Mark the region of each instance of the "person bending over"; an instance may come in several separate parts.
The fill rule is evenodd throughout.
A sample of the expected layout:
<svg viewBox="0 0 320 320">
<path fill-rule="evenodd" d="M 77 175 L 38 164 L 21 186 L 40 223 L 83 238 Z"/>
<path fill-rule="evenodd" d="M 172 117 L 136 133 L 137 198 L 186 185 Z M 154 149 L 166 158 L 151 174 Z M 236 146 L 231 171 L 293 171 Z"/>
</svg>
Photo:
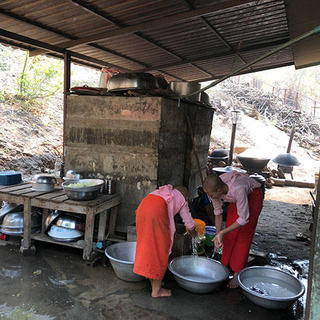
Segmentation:
<svg viewBox="0 0 320 320">
<path fill-rule="evenodd" d="M 204 190 L 212 200 L 215 217 L 216 235 L 213 240 L 215 246 L 223 250 L 221 261 L 225 266 L 230 267 L 234 274 L 233 278 L 228 282 L 228 287 L 235 288 L 239 286 L 238 281 L 238 274 L 247 264 L 250 248 L 258 220 L 263 204 L 263 198 L 261 184 L 247 175 L 236 171 L 232 171 L 219 176 L 213 175 L 207 176 L 203 186 Z M 226 227 L 222 230 L 222 199 L 230 203 L 227 214 Z"/>
<path fill-rule="evenodd" d="M 180 186 L 173 188 L 172 185 L 165 185 L 147 195 L 141 202 L 136 211 L 136 223 L 137 239 L 136 252 L 133 272 L 149 279 L 151 284 L 152 289 L 151 296 L 155 298 L 171 296 L 171 291 L 162 287 L 162 280 L 165 274 L 168 264 L 168 259 L 172 248 L 175 230 L 174 216 L 179 213 L 184 223 L 185 227 L 189 230 L 192 237 L 196 237 L 197 233 L 195 229 L 195 225 L 188 207 L 187 197 L 188 190 L 184 187 Z"/>
</svg>

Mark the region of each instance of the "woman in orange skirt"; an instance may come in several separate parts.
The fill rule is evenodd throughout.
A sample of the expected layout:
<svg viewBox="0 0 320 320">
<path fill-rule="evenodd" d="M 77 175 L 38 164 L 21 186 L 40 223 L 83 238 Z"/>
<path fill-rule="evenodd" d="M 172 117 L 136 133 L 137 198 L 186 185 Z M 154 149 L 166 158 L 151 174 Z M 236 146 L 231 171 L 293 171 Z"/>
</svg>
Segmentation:
<svg viewBox="0 0 320 320">
<path fill-rule="evenodd" d="M 171 252 L 175 230 L 174 216 L 179 213 L 187 229 L 189 229 L 191 236 L 195 237 L 197 235 L 194 222 L 190 213 L 187 201 L 187 189 L 183 186 L 174 188 L 170 185 L 165 185 L 156 190 L 143 199 L 136 211 L 136 219 L 137 241 L 136 252 L 134 266 L 134 272 L 149 279 L 151 284 L 152 290 L 151 296 L 155 298 L 158 297 L 171 296 L 171 291 L 162 287 L 162 280 L 165 274 L 168 264 L 168 257 Z"/>
</svg>

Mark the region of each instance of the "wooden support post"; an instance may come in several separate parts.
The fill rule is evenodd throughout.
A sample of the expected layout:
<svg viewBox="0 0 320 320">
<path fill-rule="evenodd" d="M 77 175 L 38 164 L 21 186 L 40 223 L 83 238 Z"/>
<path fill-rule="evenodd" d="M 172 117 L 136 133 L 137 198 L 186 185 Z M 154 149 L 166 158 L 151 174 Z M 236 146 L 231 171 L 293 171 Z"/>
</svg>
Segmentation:
<svg viewBox="0 0 320 320">
<path fill-rule="evenodd" d="M 93 210 L 95 209 L 90 208 L 90 212 L 86 215 L 85 234 L 85 246 L 83 252 L 83 259 L 86 260 L 90 260 L 92 251 L 93 240 L 94 226 L 95 215 Z"/>
<path fill-rule="evenodd" d="M 310 259 L 308 279 L 307 304 L 306 302 L 306 320 L 314 320 L 319 319 L 320 311 L 320 272 L 319 268 L 320 262 L 320 217 L 319 213 L 320 197 L 320 183 L 317 183 L 317 189 L 316 200 L 314 213 L 313 224 L 313 231 L 311 248 L 310 255 Z"/>
<path fill-rule="evenodd" d="M 66 132 L 66 127 L 67 107 L 67 96 L 70 89 L 71 81 L 71 58 L 70 54 L 67 52 L 65 53 L 64 54 L 64 90 L 63 111 L 63 161 L 65 164 L 65 152 Z"/>
<path fill-rule="evenodd" d="M 229 154 L 228 162 L 228 166 L 232 166 L 233 156 L 234 144 L 235 140 L 236 128 L 236 124 L 232 124 L 232 131 L 230 147 Z"/>
<path fill-rule="evenodd" d="M 45 208 L 43 209 L 42 218 L 42 222 L 41 233 L 44 234 L 46 230 L 46 226 L 45 223 L 47 218 L 49 214 L 49 210 Z"/>
<path fill-rule="evenodd" d="M 105 234 L 107 218 L 108 211 L 107 210 L 105 211 L 100 213 L 99 218 L 99 224 L 98 237 L 98 241 L 104 241 L 105 239 Z"/>
<path fill-rule="evenodd" d="M 31 207 L 31 198 L 27 197 L 25 198 L 24 199 L 24 230 L 23 237 L 20 249 L 20 251 L 23 255 L 24 254 L 29 251 L 29 250 L 31 247 L 31 212 L 32 214 Z"/>
<path fill-rule="evenodd" d="M 118 206 L 117 206 L 110 209 L 111 210 L 109 220 L 108 230 L 108 234 L 111 236 L 114 235 L 115 231 L 117 215 L 118 211 Z"/>
</svg>

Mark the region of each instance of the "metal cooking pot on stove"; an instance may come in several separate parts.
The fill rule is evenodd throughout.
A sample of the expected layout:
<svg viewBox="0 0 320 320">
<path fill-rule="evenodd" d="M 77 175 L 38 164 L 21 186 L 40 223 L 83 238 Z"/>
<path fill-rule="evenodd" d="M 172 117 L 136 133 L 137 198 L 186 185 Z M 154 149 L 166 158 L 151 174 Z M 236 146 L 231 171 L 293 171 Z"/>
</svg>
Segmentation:
<svg viewBox="0 0 320 320">
<path fill-rule="evenodd" d="M 170 88 L 177 96 L 182 97 L 182 98 L 186 96 L 187 100 L 188 99 L 192 101 L 200 101 L 200 92 L 194 95 L 190 96 L 187 96 L 188 95 L 201 89 L 201 84 L 197 82 L 177 81 L 174 81 L 170 82 Z"/>
<path fill-rule="evenodd" d="M 224 149 L 220 148 L 216 149 L 215 149 L 209 153 L 208 159 L 213 160 L 224 160 L 228 159 L 229 155 L 228 151 Z"/>
<path fill-rule="evenodd" d="M 112 76 L 108 82 L 107 87 L 109 91 L 114 91 L 139 90 L 146 90 L 155 89 L 159 88 L 158 82 L 156 78 L 152 74 L 148 73 L 119 73 L 119 74 Z"/>
<path fill-rule="evenodd" d="M 300 163 L 296 157 L 289 153 L 284 153 L 286 154 L 281 154 L 275 157 L 272 161 L 283 167 L 291 167 L 300 165 Z"/>
<path fill-rule="evenodd" d="M 237 158 L 240 162 L 244 168 L 245 168 L 262 171 L 261 170 L 267 165 L 270 160 L 270 158 L 249 157 L 239 155 L 237 155 Z"/>
</svg>

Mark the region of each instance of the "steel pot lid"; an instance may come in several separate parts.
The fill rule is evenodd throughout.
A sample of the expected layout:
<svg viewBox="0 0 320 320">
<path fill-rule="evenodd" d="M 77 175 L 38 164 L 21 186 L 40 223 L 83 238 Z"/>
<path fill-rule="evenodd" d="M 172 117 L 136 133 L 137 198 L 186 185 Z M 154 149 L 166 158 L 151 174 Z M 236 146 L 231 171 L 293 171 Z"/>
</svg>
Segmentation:
<svg viewBox="0 0 320 320">
<path fill-rule="evenodd" d="M 286 167 L 291 167 L 300 165 L 300 163 L 296 157 L 289 153 L 284 153 L 286 154 L 280 154 L 273 159 L 272 161 L 276 163 L 281 166 Z"/>
<path fill-rule="evenodd" d="M 214 149 L 214 150 L 210 152 L 208 158 L 214 160 L 220 160 L 227 159 L 229 155 L 228 151 L 224 149 L 220 148 L 216 149 Z"/>
<path fill-rule="evenodd" d="M 212 170 L 218 173 L 225 173 L 235 171 L 242 173 L 246 173 L 246 171 L 242 169 L 233 167 L 232 166 L 229 166 L 225 167 L 214 167 Z"/>
<path fill-rule="evenodd" d="M 57 180 L 55 176 L 47 174 L 37 174 L 32 178 L 32 182 L 38 184 L 56 184 L 57 182 Z"/>
</svg>

